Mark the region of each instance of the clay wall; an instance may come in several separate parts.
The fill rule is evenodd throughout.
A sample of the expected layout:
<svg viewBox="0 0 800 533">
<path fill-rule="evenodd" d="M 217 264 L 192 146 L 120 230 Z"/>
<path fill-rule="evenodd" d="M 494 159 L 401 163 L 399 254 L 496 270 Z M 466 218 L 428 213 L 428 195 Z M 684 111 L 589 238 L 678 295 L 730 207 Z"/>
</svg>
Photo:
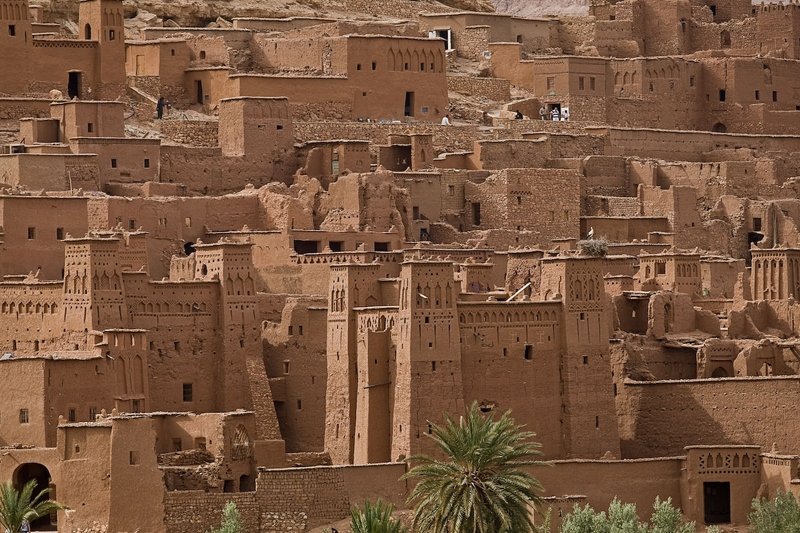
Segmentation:
<svg viewBox="0 0 800 533">
<path fill-rule="evenodd" d="M 89 154 L 84 155 L 58 154 L 27 154 L 0 155 L 0 173 L 3 177 L 3 183 L 12 186 L 20 186 L 30 190 L 64 191 L 70 189 L 70 181 L 73 188 L 87 190 L 99 190 L 100 186 L 99 179 L 98 158 Z"/>
<path fill-rule="evenodd" d="M 501 171 L 479 184 L 465 183 L 465 201 L 469 204 L 466 215 L 467 228 L 499 228 L 537 231 L 542 245 L 555 238 L 577 236 L 580 222 L 580 176 L 574 171 L 558 169 L 510 169 Z"/>
<path fill-rule="evenodd" d="M 387 145 L 389 135 L 400 135 L 408 133 L 410 127 L 406 124 L 383 124 L 340 121 L 336 122 L 304 121 L 295 123 L 295 137 L 297 141 L 320 141 L 332 139 L 359 140 L 366 140 L 375 145 Z M 416 133 L 429 133 L 433 135 L 433 143 L 436 148 L 451 151 L 472 149 L 474 141 L 478 136 L 477 127 L 472 125 L 456 126 L 443 126 L 439 124 L 427 123 L 418 123 L 413 126 Z"/>
<path fill-rule="evenodd" d="M 224 493 L 212 493 L 201 491 L 169 491 L 164 494 L 164 524 L 167 531 L 179 533 L 197 533 L 206 531 L 209 525 L 219 525 L 222 520 L 222 512 L 225 506 L 229 501 L 235 503 L 241 517 L 243 526 L 251 530 L 256 531 L 260 522 L 260 509 L 256 493 L 252 492 L 238 494 Z"/>
<path fill-rule="evenodd" d="M 160 163 L 160 140 L 125 138 L 75 138 L 70 141 L 71 150 L 78 154 L 98 154 L 97 162 L 101 177 L 105 179 L 99 183 L 102 188 L 106 181 L 130 182 L 157 181 Z"/>
<path fill-rule="evenodd" d="M 781 377 L 649 382 L 626 381 L 617 403 L 623 457 L 651 457 L 679 453 L 686 443 L 709 444 L 754 444 L 770 449 L 775 442 L 779 449 L 791 449 L 798 436 L 792 426 L 780 422 L 782 413 L 798 400 L 800 382 L 796 376 Z"/>
<path fill-rule="evenodd" d="M 559 367 L 559 356 L 561 348 L 561 335 L 559 327 L 561 318 L 560 305 L 549 303 L 460 303 L 458 307 L 461 342 L 462 376 L 464 401 L 467 406 L 474 401 L 499 414 L 511 409 L 516 422 L 524 425 L 536 434 L 546 458 L 560 457 L 562 453 L 562 433 L 559 414 L 561 409 Z M 512 375 L 515 386 L 509 387 Z"/>
<path fill-rule="evenodd" d="M 50 116 L 50 99 L 42 99 L 18 97 L 2 97 L 0 100 L 0 118 L 7 120 L 15 120 L 27 117 L 40 117 L 42 118 Z"/>
<path fill-rule="evenodd" d="M 546 495 L 561 496 L 575 493 L 574 480 L 582 480 L 580 493 L 586 497 L 585 502 L 600 510 L 605 510 L 615 497 L 624 502 L 635 503 L 642 519 L 648 517 L 654 501 L 657 496 L 664 500 L 670 497 L 676 507 L 681 507 L 681 457 L 664 457 L 656 459 L 632 460 L 594 460 L 552 461 L 552 467 L 542 465 L 531 468 L 531 472 L 545 487 Z"/>
<path fill-rule="evenodd" d="M 165 120 L 161 122 L 161 134 L 166 138 L 177 143 L 182 144 L 199 147 L 215 147 L 219 145 L 218 133 L 219 125 L 218 121 L 199 121 L 177 120 Z"/>
<path fill-rule="evenodd" d="M 447 78 L 448 90 L 472 96 L 485 98 L 491 100 L 501 102 L 507 101 L 511 99 L 510 92 L 510 84 L 508 80 L 497 78 L 488 78 L 468 76 L 449 76 Z"/>
<path fill-rule="evenodd" d="M 776 151 L 795 152 L 800 151 L 800 136 L 758 136 L 742 134 L 732 134 L 701 132 L 684 132 L 668 130 L 621 128 L 608 128 L 606 155 L 626 155 L 658 158 L 670 161 L 706 161 L 706 152 L 735 148 L 750 148 L 762 151 Z M 589 128 L 589 131 L 600 133 L 600 129 Z"/>
<path fill-rule="evenodd" d="M 286 442 L 287 452 L 312 451 L 324 451 L 326 370 L 326 341 L 327 299 L 321 297 L 314 299 L 288 299 L 279 323 L 266 323 L 262 331 L 267 374 L 271 379 L 271 385 L 282 436 Z M 284 392 L 279 398 L 278 390 Z"/>
<path fill-rule="evenodd" d="M 800 13 L 795 5 L 774 4 L 770 3 L 758 8 L 756 19 L 757 23 L 756 35 L 758 48 L 758 52 L 765 55 L 771 52 L 785 53 L 788 58 L 800 58 L 800 45 L 797 40 L 800 35 Z"/>
<path fill-rule="evenodd" d="M 64 246 L 61 240 L 69 234 L 76 236 L 84 235 L 88 229 L 88 217 L 87 198 L 73 197 L 27 197 L 8 196 L 0 198 L 0 214 L 3 220 L 4 231 L 0 268 L 1 274 L 16 274 L 40 271 L 40 279 L 58 280 L 63 279 L 63 261 Z M 21 224 L 12 221 L 30 221 Z"/>
</svg>

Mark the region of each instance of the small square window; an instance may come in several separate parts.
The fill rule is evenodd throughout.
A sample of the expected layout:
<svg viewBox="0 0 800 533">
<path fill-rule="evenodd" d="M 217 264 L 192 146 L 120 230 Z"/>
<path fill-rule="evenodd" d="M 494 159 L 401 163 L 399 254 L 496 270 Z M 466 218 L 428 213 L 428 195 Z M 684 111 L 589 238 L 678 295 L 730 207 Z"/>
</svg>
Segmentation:
<svg viewBox="0 0 800 533">
<path fill-rule="evenodd" d="M 182 386 L 182 397 L 184 402 L 193 402 L 193 385 L 190 383 L 184 383 Z"/>
<path fill-rule="evenodd" d="M 171 56 L 175 56 L 175 49 L 171 49 Z"/>
<path fill-rule="evenodd" d="M 36 228 L 34 227 L 28 227 L 27 230 L 27 239 L 32 240 L 36 238 Z"/>
<path fill-rule="evenodd" d="M 29 422 L 29 413 L 28 409 L 20 409 L 19 414 L 19 423 L 24 424 L 28 424 Z"/>
<path fill-rule="evenodd" d="M 136 413 L 140 413 L 142 409 L 141 406 L 141 400 L 137 399 L 133 399 L 132 402 L 131 412 Z"/>
<path fill-rule="evenodd" d="M 773 102 L 777 102 L 778 100 L 778 93 L 777 91 L 773 91 L 772 94 L 772 100 Z"/>
<path fill-rule="evenodd" d="M 16 29 L 15 25 L 9 25 L 8 28 L 8 35 L 11 36 L 16 36 Z"/>
<path fill-rule="evenodd" d="M 719 92 L 719 101 L 721 102 L 725 102 L 726 100 L 726 90 L 722 89 L 720 89 Z"/>
<path fill-rule="evenodd" d="M 57 228 L 56 229 L 56 239 L 59 240 L 63 240 L 65 237 L 64 227 L 59 227 Z"/>
<path fill-rule="evenodd" d="M 111 168 L 117 168 L 118 163 L 116 158 L 112 158 L 111 161 Z"/>
<path fill-rule="evenodd" d="M 585 78 L 581 76 L 580 78 L 579 76 L 579 90 L 584 90 L 585 88 Z"/>
<path fill-rule="evenodd" d="M 129 454 L 129 464 L 132 465 L 138 465 L 139 463 L 139 453 L 136 451 L 130 451 Z"/>
<path fill-rule="evenodd" d="M 533 358 L 533 346 L 529 344 L 526 344 L 524 350 L 524 359 L 527 360 L 532 360 Z"/>
<path fill-rule="evenodd" d="M 129 219 L 129 228 L 130 230 L 134 230 L 136 227 L 136 223 L 135 219 Z"/>
<path fill-rule="evenodd" d="M 182 451 L 182 439 L 177 437 L 172 439 L 172 448 L 174 452 L 178 452 Z"/>
<path fill-rule="evenodd" d="M 297 399 L 297 410 L 302 410 L 302 401 L 301 399 Z"/>
<path fill-rule="evenodd" d="M 590 90 L 594 91 L 596 88 L 596 78 L 594 77 L 590 77 Z"/>
<path fill-rule="evenodd" d="M 374 72 L 377 68 L 377 66 L 376 62 L 372 62 L 371 64 L 371 68 Z"/>
<path fill-rule="evenodd" d="M 285 375 L 288 375 L 290 370 L 290 360 L 289 362 L 288 360 L 283 362 L 283 370 Z"/>
<path fill-rule="evenodd" d="M 582 358 L 582 361 L 583 365 L 588 365 L 589 363 L 589 357 L 586 355 L 585 354 Z"/>
<path fill-rule="evenodd" d="M 146 159 L 148 158 L 144 159 L 144 168 L 150 168 L 150 159 Z"/>
<path fill-rule="evenodd" d="M 447 191 L 448 195 L 453 196 L 455 193 L 455 189 L 454 185 L 448 185 L 447 187 Z"/>
<path fill-rule="evenodd" d="M 88 123 L 87 126 L 87 131 L 88 133 L 92 133 L 93 131 L 93 123 Z"/>
<path fill-rule="evenodd" d="M 68 422 L 73 423 L 77 421 L 76 411 L 73 407 L 68 410 Z"/>
<path fill-rule="evenodd" d="M 689 85 L 690 87 L 694 87 L 695 85 L 695 78 L 694 76 L 690 76 L 689 79 Z"/>
<path fill-rule="evenodd" d="M 95 421 L 98 414 L 98 411 L 96 407 L 90 407 L 89 412 L 89 419 L 90 423 Z"/>
<path fill-rule="evenodd" d="M 109 29 L 109 39 L 110 41 L 114 41 L 116 38 L 116 34 L 115 30 L 111 29 L 110 31 Z"/>
<path fill-rule="evenodd" d="M 361 69 L 362 71 L 362 66 L 361 64 L 357 64 L 356 66 L 356 70 L 360 71 Z"/>
<path fill-rule="evenodd" d="M 546 80 L 546 86 L 548 91 L 553 91 L 555 88 L 555 77 L 547 77 Z"/>
<path fill-rule="evenodd" d="M 202 59 L 206 59 L 206 51 L 200 51 L 199 54 L 199 58 Z"/>
</svg>

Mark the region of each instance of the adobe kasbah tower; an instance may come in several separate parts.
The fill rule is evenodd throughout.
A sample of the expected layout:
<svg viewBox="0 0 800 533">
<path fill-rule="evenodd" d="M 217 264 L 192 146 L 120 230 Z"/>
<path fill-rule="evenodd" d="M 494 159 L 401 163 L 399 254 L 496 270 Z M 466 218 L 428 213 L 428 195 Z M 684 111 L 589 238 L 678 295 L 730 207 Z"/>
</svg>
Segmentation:
<svg viewBox="0 0 800 533">
<path fill-rule="evenodd" d="M 404 477 L 420 454 L 446 459 L 433 437 L 447 415 L 456 422 L 472 408 L 493 421 L 507 413 L 541 445 L 542 463 L 524 467 L 543 485 L 541 513 L 551 512 L 554 533 L 576 505 L 605 509 L 613 499 L 636 504 L 645 520 L 656 498 L 670 501 L 700 532 L 710 525 L 744 531 L 753 499 L 800 493 L 800 424 L 794 419 L 800 391 L 800 3 L 739 0 L 589 0 L 577 12 L 572 1 L 397 0 L 175 3 L 164 0 L 66 0 L 55 2 L 0 0 L 0 472 L 0 482 L 19 490 L 32 480 L 66 508 L 31 521 L 31 530 L 76 533 L 205 533 L 220 525 L 225 507 L 234 503 L 247 533 L 349 531 L 350 509 L 383 499 L 406 521 L 415 511 L 407 499 L 417 482 Z"/>
</svg>

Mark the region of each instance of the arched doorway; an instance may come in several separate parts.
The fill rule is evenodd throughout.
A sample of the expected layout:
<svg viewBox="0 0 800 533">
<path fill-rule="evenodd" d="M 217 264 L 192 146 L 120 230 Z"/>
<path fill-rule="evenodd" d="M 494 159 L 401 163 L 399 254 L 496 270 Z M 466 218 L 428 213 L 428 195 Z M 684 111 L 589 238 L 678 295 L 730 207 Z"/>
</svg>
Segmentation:
<svg viewBox="0 0 800 533">
<path fill-rule="evenodd" d="M 34 491 L 34 498 L 40 492 L 45 489 L 51 489 L 46 498 L 51 499 L 56 499 L 54 487 L 51 475 L 48 469 L 44 465 L 37 463 L 24 463 L 15 469 L 12 479 L 13 485 L 15 489 L 20 490 L 31 480 L 36 480 L 36 487 Z M 57 529 L 57 514 L 53 513 L 31 522 L 31 531 L 53 531 Z"/>
<path fill-rule="evenodd" d="M 722 123 L 717 122 L 719 123 L 715 123 L 712 127 L 712 131 L 716 133 L 726 133 L 727 131 L 727 127 Z"/>
<path fill-rule="evenodd" d="M 728 377 L 728 373 L 726 369 L 723 367 L 717 367 L 712 373 L 711 377 L 714 378 L 723 378 Z"/>
</svg>

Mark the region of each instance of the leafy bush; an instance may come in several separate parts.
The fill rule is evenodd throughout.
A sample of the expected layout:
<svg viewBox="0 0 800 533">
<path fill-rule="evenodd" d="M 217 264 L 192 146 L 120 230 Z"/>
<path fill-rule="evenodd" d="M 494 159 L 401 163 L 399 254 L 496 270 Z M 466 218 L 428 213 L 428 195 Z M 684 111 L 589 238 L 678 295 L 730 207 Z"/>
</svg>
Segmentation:
<svg viewBox="0 0 800 533">
<path fill-rule="evenodd" d="M 604 239 L 589 239 L 578 241 L 578 246 L 582 254 L 583 255 L 593 257 L 605 257 L 608 252 L 608 242 Z"/>
<path fill-rule="evenodd" d="M 683 523 L 683 519 L 680 511 L 671 505 L 671 498 L 664 501 L 657 498 L 653 505 L 653 513 L 650 523 L 640 521 L 635 504 L 623 503 L 616 499 L 610 504 L 607 512 L 598 512 L 588 505 L 582 508 L 576 505 L 571 513 L 566 516 L 561 528 L 561 533 L 695 533 L 695 523 Z"/>
<path fill-rule="evenodd" d="M 231 501 L 227 503 L 223 510 L 222 522 L 220 528 L 212 530 L 212 533 L 244 533 L 244 529 L 239 512 L 235 503 Z"/>
<path fill-rule="evenodd" d="M 752 503 L 752 512 L 747 516 L 753 533 L 772 533 L 776 532 L 787 533 L 800 533 L 800 506 L 792 493 L 781 493 L 773 500 L 755 499 Z"/>
<path fill-rule="evenodd" d="M 351 511 L 351 528 L 353 533 L 404 533 L 408 531 L 399 521 L 391 517 L 394 510 L 393 506 L 382 501 L 378 500 L 374 505 L 366 501 L 362 510 L 354 507 Z"/>
</svg>

